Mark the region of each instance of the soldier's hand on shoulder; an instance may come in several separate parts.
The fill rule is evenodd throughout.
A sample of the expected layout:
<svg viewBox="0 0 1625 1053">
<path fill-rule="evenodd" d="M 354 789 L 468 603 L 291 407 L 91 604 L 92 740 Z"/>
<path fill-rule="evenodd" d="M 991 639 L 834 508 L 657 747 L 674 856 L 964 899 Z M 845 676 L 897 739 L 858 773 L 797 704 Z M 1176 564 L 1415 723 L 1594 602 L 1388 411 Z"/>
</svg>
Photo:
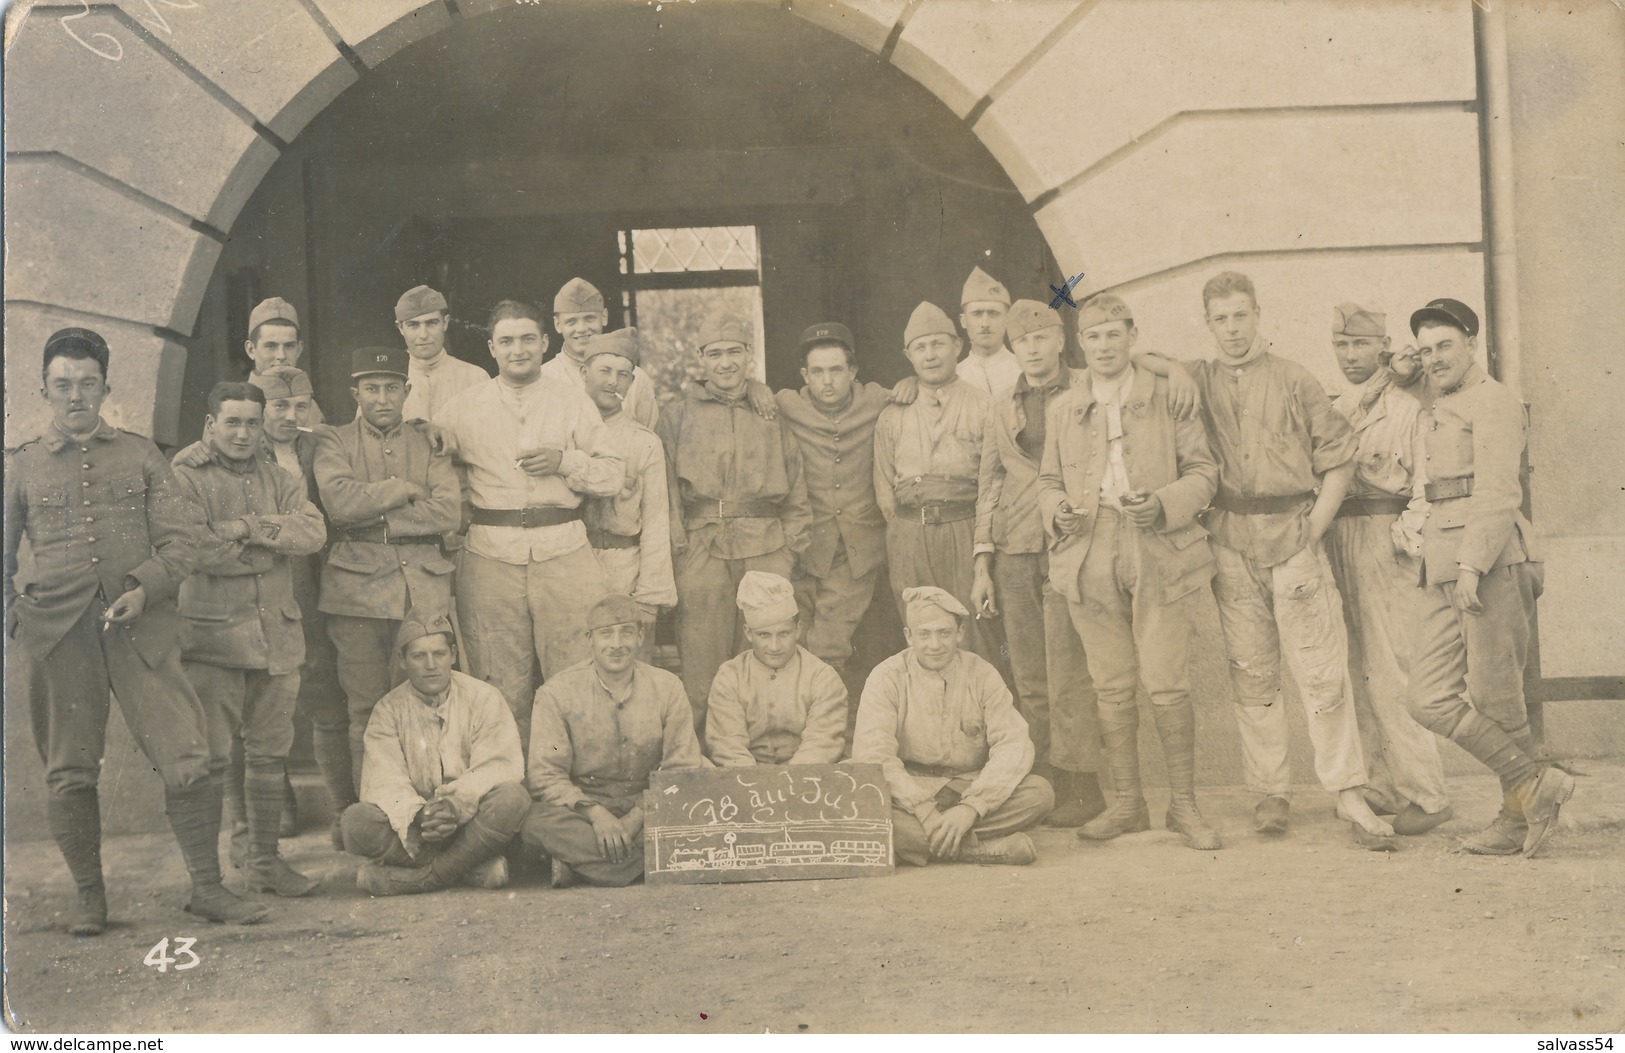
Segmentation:
<svg viewBox="0 0 1625 1053">
<path fill-rule="evenodd" d="M 1170 410 L 1176 420 L 1185 421 L 1194 419 L 1201 410 L 1201 399 L 1200 390 L 1188 370 L 1180 363 L 1169 360 L 1167 378 Z"/>
<path fill-rule="evenodd" d="M 897 382 L 891 390 L 889 396 L 891 402 L 898 405 L 909 405 L 917 400 L 919 391 L 919 382 L 917 376 L 908 376 Z"/>
<path fill-rule="evenodd" d="M 197 441 L 177 451 L 171 461 L 171 468 L 188 468 L 195 469 L 204 466 L 210 459 L 209 447 L 201 441 Z"/>
<path fill-rule="evenodd" d="M 766 384 L 752 379 L 747 384 L 747 397 L 754 411 L 764 419 L 770 421 L 776 419 L 778 411 L 778 407 L 772 391 Z"/>
</svg>

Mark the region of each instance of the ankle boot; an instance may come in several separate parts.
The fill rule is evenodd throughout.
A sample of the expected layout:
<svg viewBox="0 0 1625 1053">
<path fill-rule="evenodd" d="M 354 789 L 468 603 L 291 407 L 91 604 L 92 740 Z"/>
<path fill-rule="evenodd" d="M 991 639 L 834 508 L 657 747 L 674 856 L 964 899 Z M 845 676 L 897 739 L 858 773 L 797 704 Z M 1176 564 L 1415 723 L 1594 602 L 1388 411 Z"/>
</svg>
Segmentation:
<svg viewBox="0 0 1625 1053">
<path fill-rule="evenodd" d="M 67 919 L 67 932 L 71 935 L 88 936 L 101 934 L 105 930 L 107 918 L 106 895 L 100 856 L 101 836 L 98 793 L 95 787 L 48 796 L 47 801 L 47 819 L 49 828 L 62 853 L 76 887 L 76 902 Z"/>
<path fill-rule="evenodd" d="M 257 761 L 249 767 L 245 785 L 249 817 L 250 849 L 244 872 L 244 885 L 250 892 L 269 892 L 288 898 L 303 896 L 314 890 L 319 882 L 293 869 L 279 854 L 279 837 L 284 801 L 284 764 L 279 761 Z"/>
<path fill-rule="evenodd" d="M 229 859 L 232 866 L 241 869 L 247 860 L 249 845 L 249 828 L 244 784 L 245 780 L 244 747 L 241 738 L 234 738 L 227 767 L 220 782 L 221 791 L 230 832 Z"/>
<path fill-rule="evenodd" d="M 222 884 L 218 849 L 222 804 L 219 782 L 213 778 L 203 778 L 183 787 L 165 786 L 165 810 L 191 877 L 192 889 L 184 910 L 210 921 L 250 924 L 263 920 L 269 912 L 265 907 L 242 899 L 229 892 Z"/>
<path fill-rule="evenodd" d="M 472 870 L 502 851 L 510 838 L 495 831 L 477 815 L 455 834 L 445 848 L 426 864 L 414 867 L 401 867 L 375 863 L 364 864 L 357 872 L 357 887 L 375 896 L 405 895 L 432 892 L 455 885 Z"/>
<path fill-rule="evenodd" d="M 1125 833 L 1145 831 L 1150 827 L 1148 810 L 1141 787 L 1137 740 L 1139 717 L 1136 701 L 1113 703 L 1099 702 L 1102 751 L 1112 775 L 1114 800 L 1110 807 L 1082 827 L 1077 835 L 1080 839 L 1107 840 Z"/>
<path fill-rule="evenodd" d="M 357 801 L 352 779 L 351 758 L 347 727 L 338 729 L 315 727 L 313 731 L 313 746 L 318 767 L 322 775 L 331 815 L 330 839 L 334 850 L 342 852 L 344 848 L 339 820 L 345 810 Z"/>
<path fill-rule="evenodd" d="M 1163 746 L 1169 782 L 1170 802 L 1165 818 L 1165 828 L 1181 835 L 1184 844 L 1189 848 L 1206 851 L 1223 849 L 1222 838 L 1200 813 L 1196 803 L 1194 785 L 1195 719 L 1191 702 L 1187 699 L 1174 705 L 1153 707 L 1154 719 Z"/>
<path fill-rule="evenodd" d="M 1004 837 L 988 839 L 975 839 L 973 843 L 962 844 L 956 862 L 990 865 L 1028 865 L 1036 860 L 1036 850 L 1029 836 L 1025 833 L 1018 832 Z M 975 834 L 968 836 L 966 842 L 972 842 Z"/>
</svg>

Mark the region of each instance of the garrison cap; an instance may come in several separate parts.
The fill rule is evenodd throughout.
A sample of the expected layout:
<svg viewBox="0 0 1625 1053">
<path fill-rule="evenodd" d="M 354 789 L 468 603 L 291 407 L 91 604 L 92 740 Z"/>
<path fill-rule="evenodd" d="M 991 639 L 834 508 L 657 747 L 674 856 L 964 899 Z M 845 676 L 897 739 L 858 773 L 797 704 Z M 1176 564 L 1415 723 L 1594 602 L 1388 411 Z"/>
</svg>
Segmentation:
<svg viewBox="0 0 1625 1053">
<path fill-rule="evenodd" d="M 635 327 L 626 327 L 614 331 L 601 333 L 588 340 L 582 362 L 589 362 L 596 356 L 605 354 L 616 355 L 626 358 L 635 366 L 640 365 L 641 355 L 641 344 L 638 331 Z"/>
<path fill-rule="evenodd" d="M 1087 299 L 1079 309 L 1078 322 L 1078 329 L 1080 333 L 1095 326 L 1111 322 L 1120 321 L 1133 327 L 1133 317 L 1131 309 L 1120 297 L 1109 293 L 1101 293 Z"/>
<path fill-rule="evenodd" d="M 291 303 L 279 297 L 272 297 L 259 303 L 250 314 L 248 330 L 250 334 L 261 325 L 268 322 L 277 322 L 291 325 L 297 329 L 300 325 L 298 313 Z"/>
<path fill-rule="evenodd" d="M 835 322 L 821 322 L 808 327 L 802 333 L 798 345 L 802 350 L 814 344 L 827 343 L 838 343 L 843 345 L 849 350 L 855 350 L 855 344 L 851 331 L 845 325 Z"/>
<path fill-rule="evenodd" d="M 90 353 L 102 366 L 105 372 L 110 356 L 110 349 L 104 337 L 97 331 L 81 327 L 69 327 L 58 330 L 49 337 L 45 343 L 43 356 L 46 363 L 71 347 L 77 347 Z"/>
<path fill-rule="evenodd" d="M 292 366 L 277 366 L 263 372 L 251 373 L 248 381 L 261 390 L 267 400 L 285 399 L 313 395 L 313 388 L 308 376 L 304 371 Z"/>
<path fill-rule="evenodd" d="M 555 314 L 567 314 L 604 311 L 606 307 L 602 294 L 594 285 L 579 277 L 573 277 L 556 293 L 553 309 Z"/>
<path fill-rule="evenodd" d="M 399 298 L 395 307 L 395 317 L 398 323 L 432 312 L 449 310 L 447 301 L 441 293 L 423 284 L 409 290 Z"/>
<path fill-rule="evenodd" d="M 958 328 L 944 311 L 931 302 L 921 302 L 912 312 L 905 330 L 904 339 L 905 348 L 922 336 L 944 334 L 954 337 L 958 337 Z"/>
<path fill-rule="evenodd" d="M 792 583 L 780 575 L 758 571 L 747 571 L 742 577 L 737 593 L 736 602 L 744 617 L 745 624 L 751 629 L 786 621 L 799 616 Z"/>
<path fill-rule="evenodd" d="M 934 607 L 961 618 L 968 617 L 970 613 L 961 602 L 945 590 L 931 586 L 922 586 L 904 590 L 902 597 L 907 615 L 910 619 L 917 613 L 922 613 Z"/>
<path fill-rule="evenodd" d="M 978 267 L 973 270 L 963 286 L 961 297 L 961 305 L 979 301 L 995 301 L 1008 305 L 1012 304 L 1010 294 L 1003 285 Z"/>
<path fill-rule="evenodd" d="M 1350 336 L 1381 337 L 1386 335 L 1386 313 L 1370 310 L 1352 302 L 1346 302 L 1333 308 L 1333 333 Z"/>
<path fill-rule="evenodd" d="M 409 353 L 403 348 L 375 347 L 358 348 L 352 352 L 351 377 L 355 378 L 371 374 L 383 373 L 394 374 L 404 378 L 408 378 Z"/>
<path fill-rule="evenodd" d="M 630 596 L 623 594 L 609 594 L 597 602 L 590 610 L 587 618 L 586 629 L 589 633 L 599 629 L 626 623 L 642 624 L 644 620 L 642 609 Z"/>
<path fill-rule="evenodd" d="M 1006 337 L 1011 342 L 1032 332 L 1050 327 L 1061 327 L 1061 321 L 1059 312 L 1036 300 L 1020 299 L 1013 304 L 1007 316 L 1006 325 Z"/>
<path fill-rule="evenodd" d="M 1415 336 L 1423 324 L 1440 322 L 1458 327 L 1469 336 L 1476 336 L 1479 331 L 1479 319 L 1476 313 L 1465 304 L 1457 300 L 1446 298 L 1440 298 L 1432 301 L 1412 314 L 1410 321 L 1412 331 Z"/>
<path fill-rule="evenodd" d="M 737 342 L 748 346 L 752 345 L 751 328 L 749 323 L 735 315 L 727 314 L 717 314 L 708 319 L 701 331 L 698 347 L 702 349 L 712 344 L 727 342 Z"/>
<path fill-rule="evenodd" d="M 425 636 L 443 633 L 455 643 L 453 626 L 447 614 L 428 610 L 413 609 L 400 624 L 395 639 L 395 648 L 398 654 L 410 643 Z"/>
</svg>

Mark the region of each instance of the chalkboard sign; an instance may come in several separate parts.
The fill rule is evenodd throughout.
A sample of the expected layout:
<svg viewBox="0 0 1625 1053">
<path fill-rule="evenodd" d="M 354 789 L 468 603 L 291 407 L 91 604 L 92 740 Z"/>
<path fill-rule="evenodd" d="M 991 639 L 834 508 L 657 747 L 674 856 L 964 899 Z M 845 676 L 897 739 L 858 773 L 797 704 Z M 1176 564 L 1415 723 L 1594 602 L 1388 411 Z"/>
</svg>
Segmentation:
<svg viewBox="0 0 1625 1053">
<path fill-rule="evenodd" d="M 820 879 L 882 875 L 893 871 L 890 795 L 879 764 L 843 763 L 830 765 L 798 765 L 679 770 L 653 773 L 645 798 L 645 843 L 646 881 L 650 884 L 669 884 Z"/>
</svg>

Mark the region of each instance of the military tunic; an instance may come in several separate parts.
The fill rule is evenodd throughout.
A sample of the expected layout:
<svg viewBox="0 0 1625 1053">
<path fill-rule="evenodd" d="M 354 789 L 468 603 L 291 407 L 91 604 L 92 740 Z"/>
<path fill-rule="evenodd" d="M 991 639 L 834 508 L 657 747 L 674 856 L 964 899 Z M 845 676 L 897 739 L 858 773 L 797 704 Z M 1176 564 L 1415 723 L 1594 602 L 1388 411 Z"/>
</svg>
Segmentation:
<svg viewBox="0 0 1625 1053">
<path fill-rule="evenodd" d="M 711 760 L 720 767 L 760 764 L 824 764 L 837 762 L 844 750 L 848 692 L 835 671 L 806 648 L 798 647 L 796 656 L 782 669 L 769 669 L 749 650 L 722 664 L 713 680 L 709 703 L 706 742 Z"/>
</svg>

